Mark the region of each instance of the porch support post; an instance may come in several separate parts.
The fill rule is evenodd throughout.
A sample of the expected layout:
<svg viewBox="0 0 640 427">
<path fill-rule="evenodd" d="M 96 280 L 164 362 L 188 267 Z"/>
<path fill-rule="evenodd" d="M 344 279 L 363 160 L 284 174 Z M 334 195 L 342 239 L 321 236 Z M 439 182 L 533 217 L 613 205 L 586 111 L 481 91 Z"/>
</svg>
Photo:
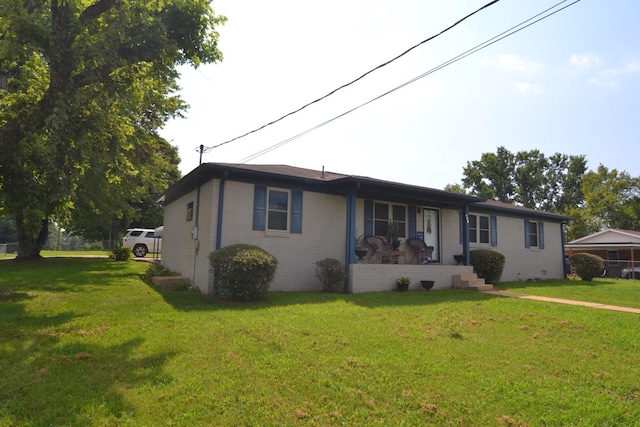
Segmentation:
<svg viewBox="0 0 640 427">
<path fill-rule="evenodd" d="M 346 198 L 347 199 L 346 220 L 345 267 L 348 273 L 350 264 L 355 264 L 355 254 L 356 244 L 355 240 L 356 236 L 356 193 L 358 186 L 350 190 Z M 345 280 L 345 292 L 349 293 L 350 291 L 348 274 Z"/>
<path fill-rule="evenodd" d="M 463 219 L 462 223 L 463 227 L 462 226 L 463 236 L 463 243 L 464 265 L 471 265 L 470 258 L 469 232 L 469 205 L 464 205 L 463 210 Z"/>
</svg>

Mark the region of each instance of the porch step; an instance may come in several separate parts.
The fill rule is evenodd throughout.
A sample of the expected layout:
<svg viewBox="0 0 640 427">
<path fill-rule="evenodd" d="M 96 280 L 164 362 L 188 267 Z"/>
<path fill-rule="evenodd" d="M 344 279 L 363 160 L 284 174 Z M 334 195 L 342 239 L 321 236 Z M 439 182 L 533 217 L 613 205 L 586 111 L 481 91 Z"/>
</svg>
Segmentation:
<svg viewBox="0 0 640 427">
<path fill-rule="evenodd" d="M 478 278 L 476 273 L 466 273 L 464 274 L 453 275 L 452 278 L 453 288 L 470 290 L 479 291 L 484 291 L 493 290 L 493 285 L 485 283 L 484 279 Z"/>
<path fill-rule="evenodd" d="M 173 286 L 179 284 L 185 284 L 183 283 L 190 284 L 190 279 L 186 277 L 182 276 L 153 276 L 152 279 L 153 284 L 160 287 L 168 287 Z"/>
</svg>

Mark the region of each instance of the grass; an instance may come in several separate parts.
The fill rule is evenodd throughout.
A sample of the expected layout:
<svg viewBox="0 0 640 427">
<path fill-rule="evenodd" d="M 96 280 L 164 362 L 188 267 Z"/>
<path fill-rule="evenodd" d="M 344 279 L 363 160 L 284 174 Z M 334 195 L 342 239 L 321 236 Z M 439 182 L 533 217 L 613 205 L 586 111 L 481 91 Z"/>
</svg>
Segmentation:
<svg viewBox="0 0 640 427">
<path fill-rule="evenodd" d="M 43 250 L 40 254 L 44 257 L 63 257 L 86 256 L 103 256 L 107 257 L 111 252 L 110 250 L 69 250 L 65 251 L 59 250 L 58 251 L 52 250 Z M 16 253 L 10 253 L 4 254 L 0 254 L 0 260 L 12 260 L 16 258 Z"/>
<path fill-rule="evenodd" d="M 267 301 L 249 304 L 225 303 L 193 293 L 149 287 L 139 279 L 147 263 L 89 259 L 51 259 L 35 264 L 0 262 L 0 426 L 55 425 L 81 426 L 194 425 L 322 425 L 416 425 L 637 425 L 640 415 L 640 319 L 634 314 L 453 291 L 337 295 L 308 293 L 271 293 Z"/>
<path fill-rule="evenodd" d="M 522 293 L 532 295 L 592 302 L 625 307 L 640 308 L 640 280 L 635 280 L 608 278 L 597 278 L 592 281 L 547 280 L 534 282 L 512 282 L 498 283 L 494 288 L 517 293 Z"/>
</svg>

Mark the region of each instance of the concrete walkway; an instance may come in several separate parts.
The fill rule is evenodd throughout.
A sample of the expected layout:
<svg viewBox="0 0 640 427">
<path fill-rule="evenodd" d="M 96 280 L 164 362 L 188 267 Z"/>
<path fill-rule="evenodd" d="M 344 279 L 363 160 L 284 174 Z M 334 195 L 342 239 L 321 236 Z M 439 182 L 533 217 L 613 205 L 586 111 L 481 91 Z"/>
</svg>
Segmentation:
<svg viewBox="0 0 640 427">
<path fill-rule="evenodd" d="M 556 303 L 589 307 L 594 308 L 640 314 L 640 309 L 636 308 L 632 308 L 609 305 L 605 304 L 571 300 L 530 295 L 513 293 L 504 291 L 494 290 L 489 291 L 483 291 L 483 293 L 488 294 L 505 297 L 526 299 L 533 300 Z"/>
</svg>

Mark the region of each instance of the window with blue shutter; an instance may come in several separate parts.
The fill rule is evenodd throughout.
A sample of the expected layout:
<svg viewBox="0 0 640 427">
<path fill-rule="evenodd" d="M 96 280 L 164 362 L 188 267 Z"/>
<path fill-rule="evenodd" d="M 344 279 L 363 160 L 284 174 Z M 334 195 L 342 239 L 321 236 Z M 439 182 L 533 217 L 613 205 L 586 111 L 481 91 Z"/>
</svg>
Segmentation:
<svg viewBox="0 0 640 427">
<path fill-rule="evenodd" d="M 524 221 L 525 243 L 525 248 L 535 248 L 544 249 L 544 222 L 531 221 L 526 219 Z"/>
</svg>

